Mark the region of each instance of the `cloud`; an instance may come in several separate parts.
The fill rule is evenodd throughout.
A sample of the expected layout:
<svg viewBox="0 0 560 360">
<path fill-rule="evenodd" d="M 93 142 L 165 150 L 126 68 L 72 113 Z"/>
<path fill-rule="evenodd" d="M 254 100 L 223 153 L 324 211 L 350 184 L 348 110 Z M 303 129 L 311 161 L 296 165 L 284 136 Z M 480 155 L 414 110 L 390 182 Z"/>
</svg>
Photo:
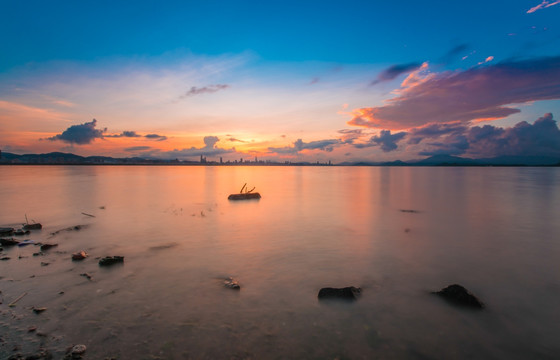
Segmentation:
<svg viewBox="0 0 560 360">
<path fill-rule="evenodd" d="M 92 142 L 97 138 L 103 138 L 103 134 L 108 129 L 95 129 L 97 122 L 94 118 L 91 122 L 87 122 L 83 124 L 71 126 L 61 133 L 46 139 L 52 141 L 59 140 L 67 143 L 80 145 L 84 144 L 88 144 Z"/>
<path fill-rule="evenodd" d="M 142 137 L 134 131 L 124 131 L 120 134 L 104 135 L 104 137 L 113 138 L 130 137 L 128 138 Z"/>
<path fill-rule="evenodd" d="M 391 134 L 391 130 L 381 130 L 380 135 L 373 135 L 367 143 L 362 143 L 354 144 L 354 147 L 359 148 L 364 148 L 374 146 L 380 146 L 383 152 L 389 152 L 397 149 L 398 145 L 396 144 L 408 134 L 406 132 L 402 132 Z"/>
<path fill-rule="evenodd" d="M 442 124 L 434 123 L 436 124 L 429 124 L 425 126 L 418 128 L 412 129 L 409 133 L 408 144 L 418 144 L 423 140 L 427 138 L 437 138 L 446 135 L 458 135 L 462 134 L 467 131 L 468 127 L 465 125 L 460 123 Z"/>
<path fill-rule="evenodd" d="M 378 76 L 376 80 L 372 81 L 370 85 L 375 85 L 381 82 L 389 81 L 394 79 L 402 74 L 409 73 L 418 69 L 422 66 L 422 63 L 412 62 L 414 63 L 402 64 L 394 65 L 382 71 Z"/>
<path fill-rule="evenodd" d="M 334 146 L 340 144 L 340 140 L 336 139 L 329 139 L 313 141 L 307 143 L 302 141 L 302 139 L 297 139 L 293 144 L 293 146 L 281 147 L 269 147 L 268 150 L 275 153 L 282 154 L 294 154 L 298 153 L 303 150 L 321 150 L 325 151 L 330 152 L 334 149 Z"/>
<path fill-rule="evenodd" d="M 468 44 L 464 43 L 462 44 L 457 45 L 448 51 L 439 61 L 444 64 L 448 64 L 454 61 L 458 57 L 465 53 L 470 47 Z"/>
<path fill-rule="evenodd" d="M 230 153 L 234 153 L 236 152 L 235 148 L 229 149 L 218 148 L 216 144 L 220 139 L 216 136 L 205 136 L 203 139 L 205 146 L 201 148 L 192 147 L 179 150 L 177 149 L 170 151 L 161 153 L 163 157 L 174 158 L 196 157 L 201 156 L 215 156 Z"/>
<path fill-rule="evenodd" d="M 491 120 L 503 118 L 521 111 L 508 105 L 525 103 L 533 101 L 560 99 L 560 56 L 546 57 L 519 61 L 511 60 L 491 65 L 474 67 L 464 71 L 449 71 L 430 75 L 399 90 L 397 97 L 389 100 L 385 105 L 353 110 L 353 118 L 347 123 L 351 125 L 372 128 L 404 129 L 422 126 L 429 123 L 468 122 L 475 120 Z"/>
<path fill-rule="evenodd" d="M 135 146 L 133 147 L 129 147 L 124 149 L 124 151 L 131 152 L 144 151 L 149 150 L 152 148 L 149 146 Z"/>
<path fill-rule="evenodd" d="M 237 142 L 246 143 L 249 141 L 242 140 L 232 137 L 231 137 L 227 140 L 231 142 Z"/>
<path fill-rule="evenodd" d="M 343 144 L 353 144 L 355 140 L 356 140 L 364 136 L 363 129 L 343 129 L 338 131 L 338 133 L 342 134 L 340 139 Z"/>
<path fill-rule="evenodd" d="M 555 5 L 560 4 L 560 1 L 556 1 L 552 2 L 545 0 L 543 0 L 540 4 L 534 7 L 530 8 L 527 12 L 528 13 L 533 13 L 537 11 L 538 10 L 544 9 Z"/>
<path fill-rule="evenodd" d="M 531 124 L 525 121 L 519 122 L 514 127 L 503 128 L 490 125 L 468 127 L 454 126 L 450 125 L 446 128 L 439 128 L 439 131 L 427 131 L 428 127 L 410 132 L 413 139 L 423 133 L 426 139 L 434 139 L 438 141 L 427 142 L 423 139 L 417 143 L 425 145 L 418 155 L 434 155 L 438 154 L 459 155 L 465 154 L 477 158 L 509 155 L 520 156 L 560 156 L 560 131 L 551 113 L 547 113 Z M 431 128 L 436 129 L 434 124 Z"/>
<path fill-rule="evenodd" d="M 148 134 L 144 136 L 144 137 L 151 140 L 162 141 L 167 140 L 167 137 L 162 135 L 154 134 Z"/>
<path fill-rule="evenodd" d="M 183 95 L 179 97 L 182 99 L 197 95 L 213 93 L 229 88 L 230 86 L 226 84 L 213 84 L 215 85 L 210 85 L 199 88 L 194 86 Z"/>
</svg>

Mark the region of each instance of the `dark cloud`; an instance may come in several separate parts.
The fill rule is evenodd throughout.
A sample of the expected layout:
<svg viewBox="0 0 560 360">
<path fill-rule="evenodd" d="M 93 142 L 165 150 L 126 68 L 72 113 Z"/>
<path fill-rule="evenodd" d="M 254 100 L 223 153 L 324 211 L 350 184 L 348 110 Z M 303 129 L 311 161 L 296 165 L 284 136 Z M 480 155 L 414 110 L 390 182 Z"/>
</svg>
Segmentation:
<svg viewBox="0 0 560 360">
<path fill-rule="evenodd" d="M 247 143 L 247 141 L 242 140 L 232 137 L 231 136 L 228 140 L 231 142 L 236 142 Z"/>
<path fill-rule="evenodd" d="M 419 128 L 412 129 L 409 133 L 408 144 L 416 144 L 420 143 L 423 139 L 430 138 L 435 138 L 440 137 L 444 135 L 457 135 L 462 134 L 469 128 L 465 125 L 460 123 L 442 124 L 429 124 L 423 127 Z"/>
<path fill-rule="evenodd" d="M 306 143 L 301 139 L 297 139 L 293 144 L 293 146 L 281 147 L 269 147 L 268 150 L 275 153 L 282 154 L 295 154 L 303 150 L 321 150 L 331 152 L 335 146 L 341 143 L 339 139 L 330 139 L 313 141 Z"/>
<path fill-rule="evenodd" d="M 114 138 L 127 137 L 132 138 L 137 137 L 142 137 L 134 131 L 124 131 L 120 134 L 106 135 L 103 137 Z"/>
<path fill-rule="evenodd" d="M 456 121 L 467 123 L 474 120 L 503 118 L 521 111 L 508 105 L 521 104 L 533 101 L 560 99 L 560 56 L 523 60 L 511 60 L 491 65 L 478 66 L 465 71 L 445 72 L 429 75 L 412 86 L 402 89 L 398 96 L 388 101 L 386 105 L 354 110 L 354 118 L 349 121 L 349 125 L 377 128 L 404 129 L 422 126 L 429 123 L 445 123 Z"/>
<path fill-rule="evenodd" d="M 226 84 L 213 84 L 215 85 L 210 85 L 202 87 L 199 88 L 194 86 L 183 95 L 179 97 L 182 99 L 193 96 L 197 95 L 213 93 L 229 88 L 230 86 Z"/>
<path fill-rule="evenodd" d="M 398 145 L 396 144 L 408 134 L 406 132 L 402 132 L 391 134 L 391 130 L 381 130 L 380 134 L 371 137 L 367 143 L 362 143 L 354 144 L 354 147 L 359 148 L 363 148 L 375 146 L 380 146 L 382 151 L 389 152 L 397 149 Z"/>
<path fill-rule="evenodd" d="M 215 143 L 219 142 L 219 138 L 215 136 L 206 136 L 203 140 L 206 146 L 199 148 L 193 147 L 179 150 L 177 149 L 170 151 L 162 153 L 163 156 L 170 158 L 183 158 L 187 157 L 210 156 L 215 156 L 230 153 L 236 153 L 235 148 L 229 149 L 218 148 Z"/>
<path fill-rule="evenodd" d="M 378 76 L 376 80 L 372 81 L 371 86 L 375 85 L 381 82 L 389 81 L 394 79 L 402 74 L 409 73 L 420 68 L 422 65 L 422 63 L 413 62 L 415 63 L 402 64 L 394 65 L 382 71 Z"/>
<path fill-rule="evenodd" d="M 503 128 L 487 125 L 461 129 L 457 126 L 454 131 L 446 132 L 433 132 L 427 139 L 436 138 L 436 141 L 422 141 L 418 143 L 426 145 L 418 155 L 437 155 L 441 154 L 456 155 L 465 154 L 476 158 L 502 156 L 560 156 L 560 131 L 551 113 L 547 113 L 531 124 L 525 121 L 519 122 L 514 127 Z M 415 130 L 411 132 L 413 138 L 419 133 Z"/>
<path fill-rule="evenodd" d="M 149 146 L 137 146 L 133 147 L 130 147 L 123 149 L 128 152 L 132 152 L 143 151 L 149 150 L 152 148 Z"/>
<path fill-rule="evenodd" d="M 151 140 L 162 141 L 168 140 L 167 139 L 167 137 L 162 135 L 154 134 L 148 134 L 144 136 L 144 137 Z"/>
<path fill-rule="evenodd" d="M 94 119 L 90 122 L 87 122 L 83 124 L 71 126 L 61 133 L 46 139 L 52 141 L 59 140 L 67 143 L 80 145 L 84 144 L 88 144 L 92 142 L 97 138 L 104 138 L 103 134 L 108 129 L 95 129 L 98 120 Z"/>
</svg>

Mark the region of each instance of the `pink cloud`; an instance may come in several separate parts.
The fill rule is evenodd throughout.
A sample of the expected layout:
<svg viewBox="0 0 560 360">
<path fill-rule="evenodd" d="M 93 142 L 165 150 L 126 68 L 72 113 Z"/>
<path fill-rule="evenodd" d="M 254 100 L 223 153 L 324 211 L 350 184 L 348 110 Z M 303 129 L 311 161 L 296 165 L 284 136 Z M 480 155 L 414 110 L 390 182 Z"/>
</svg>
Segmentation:
<svg viewBox="0 0 560 360">
<path fill-rule="evenodd" d="M 542 3 L 534 7 L 530 8 L 527 12 L 528 13 L 533 13 L 537 11 L 538 10 L 544 9 L 555 5 L 560 4 L 560 0 L 558 1 L 551 2 L 546 0 L 543 0 Z"/>
<path fill-rule="evenodd" d="M 439 73 L 432 73 L 420 80 L 413 82 L 408 81 L 408 87 L 399 89 L 396 96 L 381 106 L 357 109 L 352 112 L 353 117 L 347 124 L 356 126 L 398 130 L 419 127 L 429 123 L 447 123 L 455 121 L 465 123 L 478 120 L 491 120 L 503 118 L 521 111 L 510 104 L 520 104 L 534 101 L 560 99 L 560 56 L 517 61 L 513 60 L 486 66 L 479 66 L 463 71 L 451 71 Z"/>
</svg>

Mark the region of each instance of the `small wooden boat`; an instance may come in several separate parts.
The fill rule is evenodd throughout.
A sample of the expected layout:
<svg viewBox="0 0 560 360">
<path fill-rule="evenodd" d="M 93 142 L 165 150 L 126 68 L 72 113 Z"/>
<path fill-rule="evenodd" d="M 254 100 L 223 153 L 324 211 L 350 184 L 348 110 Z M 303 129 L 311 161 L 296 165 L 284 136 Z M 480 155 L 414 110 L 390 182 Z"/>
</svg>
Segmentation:
<svg viewBox="0 0 560 360">
<path fill-rule="evenodd" d="M 261 195 L 257 192 L 252 192 L 255 188 L 254 186 L 253 189 L 249 190 L 246 189 L 246 182 L 242 188 L 241 187 L 240 193 L 235 194 L 231 194 L 228 196 L 228 200 L 241 200 L 256 199 L 260 199 Z M 244 191 L 245 188 L 245 193 Z"/>
</svg>

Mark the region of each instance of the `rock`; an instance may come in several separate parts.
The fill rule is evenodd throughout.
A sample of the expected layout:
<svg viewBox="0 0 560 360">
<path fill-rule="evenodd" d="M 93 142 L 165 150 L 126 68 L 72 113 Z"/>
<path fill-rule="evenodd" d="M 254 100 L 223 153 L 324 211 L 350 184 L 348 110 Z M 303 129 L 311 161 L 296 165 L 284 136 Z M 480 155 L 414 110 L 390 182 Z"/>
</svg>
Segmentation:
<svg viewBox="0 0 560 360">
<path fill-rule="evenodd" d="M 481 309 L 484 308 L 484 304 L 481 301 L 462 286 L 457 284 L 452 285 L 448 286 L 439 291 L 433 293 L 438 295 L 442 297 L 448 301 L 457 305 Z"/>
<path fill-rule="evenodd" d="M 400 212 L 407 213 L 420 213 L 420 211 L 412 209 L 400 209 Z"/>
<path fill-rule="evenodd" d="M 14 246 L 18 244 L 20 242 L 12 238 L 0 238 L 0 245 L 5 246 Z"/>
<path fill-rule="evenodd" d="M 14 232 L 14 235 L 19 236 L 21 236 L 29 234 L 31 232 L 28 230 L 19 229 Z"/>
<path fill-rule="evenodd" d="M 57 247 L 59 245 L 57 244 L 43 244 L 40 246 L 40 250 L 43 251 L 53 248 L 53 247 Z"/>
<path fill-rule="evenodd" d="M 82 251 L 72 254 L 72 260 L 74 260 L 76 261 L 85 259 L 88 255 L 85 251 Z"/>
<path fill-rule="evenodd" d="M 0 230 L 0 236 L 11 236 L 14 232 L 14 228 L 7 228 L 1 227 Z"/>
<path fill-rule="evenodd" d="M 236 290 L 240 290 L 240 286 L 236 280 L 230 277 L 225 279 L 224 284 L 225 287 Z"/>
<path fill-rule="evenodd" d="M 361 294 L 361 288 L 357 288 L 352 286 L 351 287 L 339 288 L 323 288 L 319 291 L 318 296 L 319 300 L 330 299 L 353 300 L 356 300 Z"/>
<path fill-rule="evenodd" d="M 35 230 L 42 229 L 42 224 L 38 223 L 34 223 L 32 224 L 23 224 L 23 230 Z"/>
<path fill-rule="evenodd" d="M 33 308 L 33 312 L 37 314 L 41 313 L 47 310 L 47 308 L 46 307 L 43 307 L 39 308 Z"/>
<path fill-rule="evenodd" d="M 80 344 L 72 347 L 71 351 L 70 351 L 72 355 L 79 355 L 84 354 L 87 349 L 86 345 Z"/>
<path fill-rule="evenodd" d="M 36 326 L 32 326 L 28 328 L 28 332 L 33 332 L 37 330 L 37 327 Z"/>
<path fill-rule="evenodd" d="M 124 256 L 108 256 L 99 260 L 99 266 L 108 266 L 119 263 L 124 263 Z"/>
<path fill-rule="evenodd" d="M 41 266 L 47 266 L 51 263 L 46 262 L 41 262 Z"/>
<path fill-rule="evenodd" d="M 83 273 L 79 275 L 85 277 L 89 280 L 93 279 L 91 278 L 93 277 L 89 274 L 87 273 Z"/>
<path fill-rule="evenodd" d="M 0 259 L 1 260 L 3 261 L 10 260 L 10 257 L 6 256 L 2 257 Z"/>
</svg>

